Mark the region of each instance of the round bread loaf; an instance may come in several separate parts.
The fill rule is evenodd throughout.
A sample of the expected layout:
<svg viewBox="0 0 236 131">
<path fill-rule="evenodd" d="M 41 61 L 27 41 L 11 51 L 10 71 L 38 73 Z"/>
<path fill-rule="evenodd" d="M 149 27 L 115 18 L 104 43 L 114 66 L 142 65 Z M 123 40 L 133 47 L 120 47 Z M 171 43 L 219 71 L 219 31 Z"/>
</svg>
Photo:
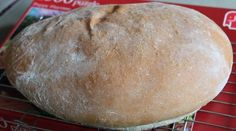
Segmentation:
<svg viewBox="0 0 236 131">
<path fill-rule="evenodd" d="M 7 75 L 11 83 L 26 97 L 38 107 L 60 118 L 90 126 L 103 127 L 115 129 L 144 129 L 158 126 L 172 122 L 198 109 L 213 99 L 223 88 L 226 83 L 231 71 L 232 65 L 232 50 L 230 42 L 224 32 L 213 22 L 205 16 L 194 10 L 178 6 L 156 3 L 148 3 L 143 4 L 112 5 L 93 7 L 80 8 L 69 13 L 47 19 L 31 25 L 16 36 L 7 51 L 6 60 L 6 69 Z"/>
</svg>

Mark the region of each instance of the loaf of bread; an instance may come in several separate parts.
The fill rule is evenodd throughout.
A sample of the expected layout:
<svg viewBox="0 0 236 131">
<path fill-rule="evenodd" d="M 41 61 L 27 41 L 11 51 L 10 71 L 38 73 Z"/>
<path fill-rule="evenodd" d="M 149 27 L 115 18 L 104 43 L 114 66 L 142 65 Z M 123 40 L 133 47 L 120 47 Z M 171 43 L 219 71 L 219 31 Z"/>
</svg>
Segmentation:
<svg viewBox="0 0 236 131">
<path fill-rule="evenodd" d="M 144 3 L 143 4 L 111 5 L 79 8 L 69 13 L 47 19 L 31 25 L 15 37 L 11 45 L 7 50 L 6 61 L 6 69 L 7 75 L 11 83 L 27 98 L 38 107 L 60 118 L 90 126 L 101 127 L 113 129 L 130 129 L 134 130 L 151 128 L 170 123 L 180 119 L 189 114 L 197 110 L 210 101 L 222 90 L 227 81 L 231 71 L 232 65 L 232 50 L 230 42 L 225 34 L 215 23 L 205 16 L 194 10 L 178 6 L 158 3 Z"/>
</svg>

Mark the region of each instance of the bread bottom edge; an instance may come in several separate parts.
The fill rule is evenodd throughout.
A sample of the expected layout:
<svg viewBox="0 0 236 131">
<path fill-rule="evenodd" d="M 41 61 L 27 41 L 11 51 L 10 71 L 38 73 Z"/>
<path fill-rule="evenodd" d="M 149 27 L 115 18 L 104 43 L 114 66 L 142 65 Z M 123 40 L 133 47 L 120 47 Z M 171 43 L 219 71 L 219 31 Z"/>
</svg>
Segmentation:
<svg viewBox="0 0 236 131">
<path fill-rule="evenodd" d="M 196 110 L 190 113 L 186 113 L 188 114 L 183 115 L 173 118 L 166 120 L 161 121 L 148 124 L 144 125 L 133 126 L 129 127 L 121 127 L 113 128 L 109 127 L 95 126 L 83 125 L 89 127 L 90 127 L 94 128 L 93 127 L 104 129 L 118 130 L 129 131 L 137 131 L 146 130 L 150 129 L 155 128 L 166 125 L 180 121 L 184 118 L 188 116 L 192 115 L 196 112 L 198 111 Z"/>
<path fill-rule="evenodd" d="M 194 114 L 197 110 L 194 110 L 196 111 L 180 116 L 170 119 L 161 121 L 148 124 L 144 125 L 140 125 L 131 127 L 123 128 L 113 128 L 111 129 L 118 130 L 133 131 L 138 131 L 150 129 L 155 128 L 166 125 L 180 121 L 186 117 Z"/>
</svg>

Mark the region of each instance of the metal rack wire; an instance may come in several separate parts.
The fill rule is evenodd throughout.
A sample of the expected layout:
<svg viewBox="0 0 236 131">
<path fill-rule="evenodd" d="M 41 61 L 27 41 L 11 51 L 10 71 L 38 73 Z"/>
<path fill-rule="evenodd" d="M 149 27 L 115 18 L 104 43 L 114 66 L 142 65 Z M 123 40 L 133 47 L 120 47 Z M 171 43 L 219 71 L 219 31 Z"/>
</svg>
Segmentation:
<svg viewBox="0 0 236 131">
<path fill-rule="evenodd" d="M 105 130 L 103 129 L 97 129 L 89 127 L 86 127 L 60 119 L 50 115 L 36 107 L 30 102 L 13 87 L 10 84 L 7 79 L 3 70 L 1 70 L 0 73 L 0 130 L 25 131 L 38 131 L 61 130 L 67 129 L 72 130 Z M 194 114 L 193 120 L 184 120 L 178 123 L 174 123 L 170 125 L 165 126 L 154 129 L 151 131 L 175 131 L 200 130 L 213 129 L 217 131 L 221 131 L 236 130 L 236 66 L 236 62 L 234 62 L 232 71 L 231 76 L 224 90 L 213 100 L 207 105 Z M 211 116 L 215 117 L 224 118 L 224 120 L 229 120 L 224 124 L 220 124 L 224 121 L 215 120 L 214 122 L 206 121 L 207 116 Z M 214 106 L 218 105 L 221 107 L 226 106 L 231 109 L 231 113 L 225 113 L 214 107 Z M 225 96 L 229 99 L 233 101 L 229 101 L 222 99 L 220 99 L 220 95 Z M 232 43 L 233 50 L 236 51 L 236 43 Z M 233 55 L 236 55 L 235 51 Z"/>
</svg>

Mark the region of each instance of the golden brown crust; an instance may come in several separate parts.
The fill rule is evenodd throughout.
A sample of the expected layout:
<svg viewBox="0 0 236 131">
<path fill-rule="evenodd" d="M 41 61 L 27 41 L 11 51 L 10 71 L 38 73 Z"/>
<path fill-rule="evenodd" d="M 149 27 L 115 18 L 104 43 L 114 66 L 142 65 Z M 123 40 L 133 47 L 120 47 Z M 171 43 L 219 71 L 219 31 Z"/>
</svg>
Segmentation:
<svg viewBox="0 0 236 131">
<path fill-rule="evenodd" d="M 147 124 L 170 119 L 192 112 L 204 105 L 212 99 L 219 93 L 226 83 L 230 73 L 232 65 L 232 51 L 230 43 L 227 37 L 221 29 L 214 23 L 206 17 L 199 13 L 190 9 L 176 6 L 157 3 L 151 3 L 147 4 L 115 5 L 83 8 L 76 10 L 71 13 L 47 19 L 30 26 L 22 32 L 14 39 L 12 44 L 7 53 L 7 74 L 12 84 L 37 106 L 53 114 L 58 117 L 88 125 L 112 128 L 120 128 Z"/>
</svg>

